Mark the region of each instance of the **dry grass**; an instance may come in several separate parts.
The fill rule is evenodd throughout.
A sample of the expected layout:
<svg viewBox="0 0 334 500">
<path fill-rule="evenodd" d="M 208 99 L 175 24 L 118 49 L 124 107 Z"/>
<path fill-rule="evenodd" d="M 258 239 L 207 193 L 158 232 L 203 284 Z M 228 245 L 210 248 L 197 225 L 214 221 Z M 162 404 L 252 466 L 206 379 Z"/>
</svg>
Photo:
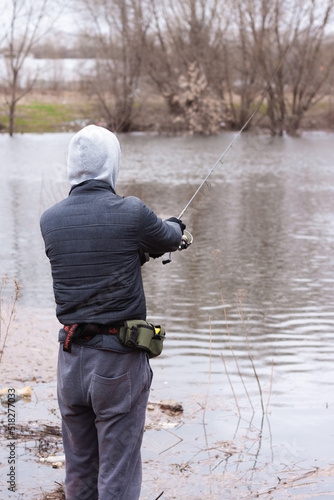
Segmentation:
<svg viewBox="0 0 334 500">
<path fill-rule="evenodd" d="M 54 491 L 47 493 L 46 493 L 42 496 L 40 500 L 65 500 L 65 497 L 64 486 L 56 482 L 54 483 L 58 485 Z"/>
</svg>

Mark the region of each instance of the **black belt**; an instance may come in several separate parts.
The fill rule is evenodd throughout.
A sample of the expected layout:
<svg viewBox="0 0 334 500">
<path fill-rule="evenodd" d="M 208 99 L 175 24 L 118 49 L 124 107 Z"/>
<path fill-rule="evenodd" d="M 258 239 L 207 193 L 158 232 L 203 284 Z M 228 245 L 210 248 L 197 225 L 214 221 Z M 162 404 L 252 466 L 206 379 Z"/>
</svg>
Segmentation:
<svg viewBox="0 0 334 500">
<path fill-rule="evenodd" d="M 85 323 L 81 323 L 79 324 L 65 325 L 63 329 L 66 333 L 66 337 L 63 346 L 63 351 L 71 353 L 71 347 L 74 339 L 80 338 L 84 338 L 89 340 L 96 335 L 118 335 L 123 324 L 101 325 L 97 324 Z"/>
</svg>

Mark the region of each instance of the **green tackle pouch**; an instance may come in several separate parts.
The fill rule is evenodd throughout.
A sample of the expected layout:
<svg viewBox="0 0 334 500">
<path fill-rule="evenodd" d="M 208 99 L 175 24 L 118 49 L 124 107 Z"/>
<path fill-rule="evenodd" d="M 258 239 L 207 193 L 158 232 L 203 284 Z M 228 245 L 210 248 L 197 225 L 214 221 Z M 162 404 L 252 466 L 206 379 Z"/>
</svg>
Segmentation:
<svg viewBox="0 0 334 500">
<path fill-rule="evenodd" d="M 143 350 L 147 352 L 150 358 L 158 357 L 161 353 L 163 348 L 163 342 L 166 335 L 164 327 L 151 324 L 143 320 L 129 320 L 124 322 L 124 326 L 119 329 L 118 337 L 122 344 L 131 348 Z"/>
</svg>

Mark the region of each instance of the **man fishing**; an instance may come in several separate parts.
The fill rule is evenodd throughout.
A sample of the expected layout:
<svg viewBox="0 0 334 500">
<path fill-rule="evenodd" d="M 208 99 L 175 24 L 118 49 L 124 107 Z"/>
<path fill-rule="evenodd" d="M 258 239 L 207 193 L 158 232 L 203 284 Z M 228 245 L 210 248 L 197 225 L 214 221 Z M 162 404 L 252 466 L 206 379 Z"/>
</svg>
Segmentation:
<svg viewBox="0 0 334 500">
<path fill-rule="evenodd" d="M 51 265 L 57 317 L 63 327 L 59 333 L 59 349 L 57 378 L 59 406 L 62 418 L 62 432 L 66 463 L 66 500 L 135 500 L 139 498 L 142 478 L 141 449 L 146 409 L 152 377 L 148 358 L 157 354 L 151 350 L 151 341 L 161 343 L 160 329 L 146 323 L 146 306 L 140 267 L 147 259 L 147 255 L 155 257 L 178 249 L 185 227 L 179 219 L 171 218 L 163 222 L 137 197 L 120 197 L 114 192 L 120 165 L 120 146 L 115 134 L 102 127 L 88 125 L 75 135 L 69 144 L 67 170 L 71 189 L 68 197 L 45 212 L 41 218 L 41 229 L 45 244 L 45 250 Z"/>
</svg>

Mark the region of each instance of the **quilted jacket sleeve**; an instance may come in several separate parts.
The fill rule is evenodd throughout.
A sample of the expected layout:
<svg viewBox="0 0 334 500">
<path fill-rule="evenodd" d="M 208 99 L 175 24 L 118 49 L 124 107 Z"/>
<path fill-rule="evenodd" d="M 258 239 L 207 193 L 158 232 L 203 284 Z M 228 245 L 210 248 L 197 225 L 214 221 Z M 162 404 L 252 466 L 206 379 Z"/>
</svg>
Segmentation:
<svg viewBox="0 0 334 500">
<path fill-rule="evenodd" d="M 181 228 L 177 223 L 169 221 L 164 221 L 155 215 L 153 211 L 142 202 L 141 208 L 140 227 L 140 231 L 139 235 L 140 239 L 140 246 L 143 251 L 154 254 L 162 254 L 168 252 L 177 250 L 179 246 L 182 236 Z"/>
</svg>

